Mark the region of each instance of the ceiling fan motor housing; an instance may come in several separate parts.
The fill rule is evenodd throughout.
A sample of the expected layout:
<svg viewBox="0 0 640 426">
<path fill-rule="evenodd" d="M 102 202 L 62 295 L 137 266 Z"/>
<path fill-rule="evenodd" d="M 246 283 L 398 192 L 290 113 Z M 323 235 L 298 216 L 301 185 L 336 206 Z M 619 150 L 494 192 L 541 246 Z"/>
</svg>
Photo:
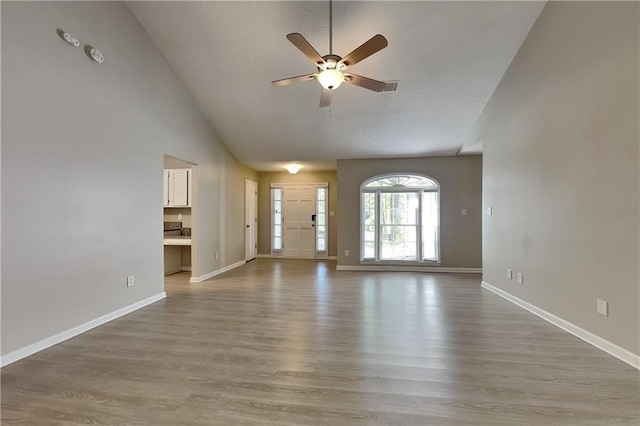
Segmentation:
<svg viewBox="0 0 640 426">
<path fill-rule="evenodd" d="M 318 67 L 319 71 L 330 69 L 336 69 L 342 71 L 346 69 L 347 65 L 339 62 L 343 59 L 339 55 L 328 54 L 323 57 L 324 63 L 318 63 Z"/>
</svg>

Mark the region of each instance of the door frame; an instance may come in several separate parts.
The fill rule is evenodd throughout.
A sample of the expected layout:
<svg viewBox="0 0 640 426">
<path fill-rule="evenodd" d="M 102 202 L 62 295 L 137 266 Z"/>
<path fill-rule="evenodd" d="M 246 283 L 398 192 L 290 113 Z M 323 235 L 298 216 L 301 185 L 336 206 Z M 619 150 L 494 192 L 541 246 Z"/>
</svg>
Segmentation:
<svg viewBox="0 0 640 426">
<path fill-rule="evenodd" d="M 314 243 L 316 246 L 313 259 L 327 259 L 329 251 L 329 233 L 330 199 L 329 182 L 272 182 L 270 185 L 270 192 L 269 196 L 270 200 L 269 229 L 269 239 L 270 253 L 267 257 L 284 258 L 284 250 L 273 250 L 273 244 L 274 218 L 273 189 L 278 188 L 282 190 L 282 194 L 287 186 L 310 185 L 314 186 L 316 190 L 316 208 L 317 206 L 317 188 L 326 188 L 326 232 L 325 236 L 326 250 L 323 252 L 317 252 L 317 226 L 314 227 L 316 234 Z M 285 233 L 284 223 L 281 225 L 282 235 L 281 235 L 283 247 L 284 247 Z M 282 204 L 284 202 L 284 195 L 282 195 Z M 284 204 L 281 209 L 284 210 Z M 287 257 L 291 259 L 296 257 Z M 310 259 L 308 258 L 300 258 L 303 259 Z"/>
<path fill-rule="evenodd" d="M 245 261 L 249 261 L 255 259 L 257 256 L 258 222 L 257 214 L 258 204 L 258 187 L 256 182 L 246 179 L 245 180 L 245 233 Z"/>
</svg>

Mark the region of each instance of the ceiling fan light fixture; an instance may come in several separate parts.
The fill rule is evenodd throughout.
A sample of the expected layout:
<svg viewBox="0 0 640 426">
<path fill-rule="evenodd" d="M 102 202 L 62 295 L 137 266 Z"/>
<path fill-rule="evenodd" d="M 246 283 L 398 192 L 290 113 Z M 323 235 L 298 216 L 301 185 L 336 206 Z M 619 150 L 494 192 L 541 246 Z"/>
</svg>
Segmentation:
<svg viewBox="0 0 640 426">
<path fill-rule="evenodd" d="M 319 73 L 317 78 L 318 82 L 322 85 L 322 87 L 328 90 L 334 90 L 338 88 L 345 79 L 344 75 L 341 71 L 334 69 L 325 69 Z"/>
<path fill-rule="evenodd" d="M 296 164 L 289 164 L 285 166 L 285 167 L 290 174 L 293 175 L 297 174 L 300 171 L 301 167 L 300 165 Z"/>
</svg>

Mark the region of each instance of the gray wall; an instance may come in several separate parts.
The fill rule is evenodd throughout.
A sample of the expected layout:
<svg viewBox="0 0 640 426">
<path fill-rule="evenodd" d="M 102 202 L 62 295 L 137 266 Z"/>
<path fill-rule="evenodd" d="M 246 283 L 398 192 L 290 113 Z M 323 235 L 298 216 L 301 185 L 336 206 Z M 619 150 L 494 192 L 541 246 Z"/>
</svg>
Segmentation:
<svg viewBox="0 0 640 426">
<path fill-rule="evenodd" d="M 258 179 L 255 172 L 237 164 L 201 114 L 192 99 L 124 2 L 2 2 L 2 353 L 5 354 L 163 291 L 162 198 L 162 172 L 165 153 L 198 164 L 195 186 L 197 205 L 192 218 L 198 223 L 193 275 L 201 275 L 244 259 L 244 227 L 242 222 L 244 178 Z M 80 39 L 101 49 L 106 59 L 102 66 L 89 62 L 81 48 L 71 48 L 57 37 L 56 28 L 66 29 Z M 135 275 L 135 287 L 126 288 L 126 276 Z M 215 259 L 215 252 L 221 252 L 220 260 Z"/>
<path fill-rule="evenodd" d="M 259 172 L 258 207 L 259 224 L 258 233 L 258 254 L 270 254 L 271 250 L 271 199 L 270 188 L 272 183 L 315 183 L 328 182 L 329 186 L 329 211 L 334 211 L 335 215 L 334 217 L 327 216 L 329 228 L 328 227 L 329 235 L 328 256 L 336 256 L 337 238 L 337 219 L 338 215 L 336 171 L 309 171 L 301 170 L 298 174 L 292 175 L 285 171 L 281 172 Z"/>
<path fill-rule="evenodd" d="M 639 3 L 599 3 L 549 2 L 514 60 L 467 141 L 484 140 L 484 205 L 493 207 L 493 216 L 484 216 L 483 249 L 485 281 L 639 355 L 639 232 L 639 51 Z M 524 286 L 508 280 L 505 273 L 507 267 L 524 274 Z M 596 298 L 609 301 L 610 315 L 606 317 L 596 314 Z"/>
<path fill-rule="evenodd" d="M 442 157 L 393 159 L 338 160 L 338 180 L 339 184 L 338 201 L 341 213 L 338 217 L 338 265 L 360 266 L 360 187 L 363 181 L 377 175 L 389 173 L 415 173 L 428 176 L 437 180 L 441 186 L 440 199 L 441 267 L 482 268 L 481 246 L 482 218 L 481 212 L 482 200 L 482 156 L 462 156 L 460 157 Z M 462 208 L 467 209 L 467 216 L 461 216 Z M 348 257 L 344 255 L 346 249 L 351 253 Z"/>
</svg>

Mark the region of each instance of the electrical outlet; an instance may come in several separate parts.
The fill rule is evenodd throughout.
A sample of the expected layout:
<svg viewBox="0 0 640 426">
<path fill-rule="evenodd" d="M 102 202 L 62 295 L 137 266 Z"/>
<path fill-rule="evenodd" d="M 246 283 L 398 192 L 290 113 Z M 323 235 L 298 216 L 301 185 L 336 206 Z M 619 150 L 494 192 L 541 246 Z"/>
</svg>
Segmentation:
<svg viewBox="0 0 640 426">
<path fill-rule="evenodd" d="M 523 275 L 522 273 L 518 273 L 517 276 L 517 280 L 518 284 L 523 284 Z"/>
<path fill-rule="evenodd" d="M 220 253 L 216 252 L 215 257 L 216 260 L 220 259 L 219 258 L 219 254 Z"/>
<path fill-rule="evenodd" d="M 345 250 L 344 252 L 345 256 L 349 256 L 350 253 L 349 250 Z"/>
<path fill-rule="evenodd" d="M 507 269 L 506 272 L 507 278 L 510 280 L 512 280 L 513 276 L 512 275 L 512 269 Z"/>
<path fill-rule="evenodd" d="M 597 313 L 600 314 L 604 316 L 608 316 L 608 302 L 600 299 L 597 299 Z"/>
<path fill-rule="evenodd" d="M 134 276 L 128 276 L 127 279 L 127 287 L 131 287 L 134 286 Z"/>
<path fill-rule="evenodd" d="M 178 214 L 178 220 L 181 221 L 182 219 L 182 214 Z"/>
<path fill-rule="evenodd" d="M 461 214 L 462 216 L 466 216 L 467 214 L 467 209 L 461 209 Z"/>
<path fill-rule="evenodd" d="M 493 210 L 492 207 L 488 207 L 487 210 L 487 215 L 492 215 Z"/>
</svg>

